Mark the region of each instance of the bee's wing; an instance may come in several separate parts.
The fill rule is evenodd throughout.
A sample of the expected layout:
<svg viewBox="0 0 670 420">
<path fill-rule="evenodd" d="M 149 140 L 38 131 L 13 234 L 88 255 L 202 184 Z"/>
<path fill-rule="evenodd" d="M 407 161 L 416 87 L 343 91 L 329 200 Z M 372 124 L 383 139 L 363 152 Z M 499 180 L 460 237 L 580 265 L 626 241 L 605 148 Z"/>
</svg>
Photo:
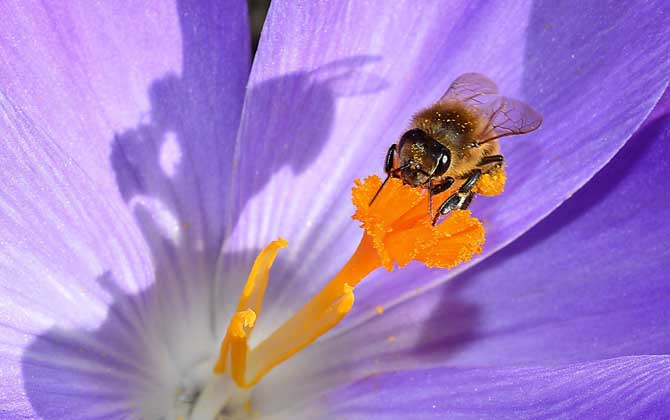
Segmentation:
<svg viewBox="0 0 670 420">
<path fill-rule="evenodd" d="M 482 117 L 487 120 L 487 124 L 479 136 L 478 143 L 482 144 L 509 135 L 524 134 L 535 130 L 542 124 L 542 116 L 530 106 L 518 100 L 498 95 L 497 85 L 485 76 L 477 73 L 467 73 L 458 77 L 439 101 L 460 101 L 477 110 Z"/>
<path fill-rule="evenodd" d="M 465 73 L 454 80 L 449 88 L 439 101 L 448 101 L 453 100 L 465 102 L 469 105 L 475 105 L 481 102 L 477 99 L 485 95 L 498 95 L 498 88 L 496 84 L 485 76 L 477 73 Z"/>
<path fill-rule="evenodd" d="M 478 98 L 480 101 L 475 107 L 488 122 L 485 128 L 479 136 L 478 143 L 481 144 L 510 135 L 515 135 L 529 133 L 539 128 L 542 122 L 542 117 L 538 112 L 528 105 L 518 100 L 502 96 L 494 95 L 484 95 Z"/>
</svg>

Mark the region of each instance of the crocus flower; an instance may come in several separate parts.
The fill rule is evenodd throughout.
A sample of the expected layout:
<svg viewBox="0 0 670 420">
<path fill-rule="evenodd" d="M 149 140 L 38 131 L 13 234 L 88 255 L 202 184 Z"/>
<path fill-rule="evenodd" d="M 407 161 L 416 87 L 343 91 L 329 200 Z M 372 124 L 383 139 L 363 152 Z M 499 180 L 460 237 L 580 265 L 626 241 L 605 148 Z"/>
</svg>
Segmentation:
<svg viewBox="0 0 670 420">
<path fill-rule="evenodd" d="M 613 418 L 659 418 L 667 416 L 670 376 L 668 252 L 670 104 L 661 97 L 669 82 L 670 10 L 664 1 L 616 3 L 349 1 L 273 1 L 251 72 L 246 9 L 242 2 L 169 2 L 6 2 L 1 5 L 0 56 L 0 417 L 10 419 L 149 419 L 257 417 L 296 418 Z M 354 253 L 361 236 L 349 195 L 354 179 L 381 173 L 385 150 L 403 132 L 412 113 L 438 99 L 456 75 L 478 71 L 496 80 L 504 91 L 533 105 L 545 117 L 541 131 L 501 142 L 507 163 L 507 191 L 494 198 L 478 197 L 471 210 L 487 230 L 482 255 L 449 271 L 413 262 L 395 271 L 374 270 L 356 289 L 354 306 L 338 326 L 273 368 L 251 389 L 213 371 L 248 275 L 267 285 L 260 317 L 240 320 L 241 329 L 255 326 L 249 349 L 271 334 L 311 299 Z"/>
</svg>

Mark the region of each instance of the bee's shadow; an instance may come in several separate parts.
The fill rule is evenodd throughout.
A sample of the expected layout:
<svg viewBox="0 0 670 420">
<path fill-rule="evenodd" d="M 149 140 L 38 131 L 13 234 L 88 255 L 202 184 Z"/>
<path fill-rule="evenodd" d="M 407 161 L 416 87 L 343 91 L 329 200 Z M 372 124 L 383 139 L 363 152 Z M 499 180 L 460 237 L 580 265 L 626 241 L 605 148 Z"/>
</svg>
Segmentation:
<svg viewBox="0 0 670 420">
<path fill-rule="evenodd" d="M 357 56 L 329 63 L 313 71 L 297 72 L 266 80 L 251 87 L 246 96 L 245 111 L 241 121 L 242 141 L 236 144 L 238 115 L 230 115 L 230 99 L 202 81 L 212 70 L 201 64 L 194 70 L 185 69 L 182 77 L 170 73 L 150 86 L 151 112 L 136 127 L 117 134 L 114 139 L 110 157 L 120 193 L 135 212 L 139 209 L 153 214 L 154 218 L 166 215 L 164 224 L 181 229 L 185 238 L 182 247 L 194 248 L 198 242 L 212 253 L 206 256 L 211 263 L 216 259 L 226 231 L 232 231 L 246 203 L 263 189 L 272 177 L 285 167 L 298 174 L 306 170 L 322 151 L 333 127 L 337 97 L 371 93 L 386 88 L 386 83 L 382 79 L 359 68 L 377 60 L 372 57 Z M 161 225 L 139 223 L 149 244 L 158 244 L 169 236 L 165 228 L 159 231 L 149 230 Z M 222 60 L 212 60 L 211 66 L 221 66 Z M 225 74 L 223 67 L 213 73 Z"/>
</svg>

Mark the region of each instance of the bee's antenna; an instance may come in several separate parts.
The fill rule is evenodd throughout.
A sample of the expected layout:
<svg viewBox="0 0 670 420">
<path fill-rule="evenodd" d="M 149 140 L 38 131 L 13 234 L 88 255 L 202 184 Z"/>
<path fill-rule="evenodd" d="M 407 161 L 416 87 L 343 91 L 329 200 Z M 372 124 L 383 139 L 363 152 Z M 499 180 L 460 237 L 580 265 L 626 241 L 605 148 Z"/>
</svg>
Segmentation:
<svg viewBox="0 0 670 420">
<path fill-rule="evenodd" d="M 433 213 L 432 200 L 433 195 L 432 178 L 432 174 L 428 181 L 429 201 L 429 214 L 432 218 Z"/>
<path fill-rule="evenodd" d="M 388 171 L 386 179 L 384 180 L 375 194 L 369 203 L 369 206 L 371 206 L 380 193 L 383 188 L 391 176 L 391 175 L 403 170 L 410 166 L 410 164 L 409 163 L 402 166 L 392 170 Z"/>
<path fill-rule="evenodd" d="M 371 206 L 380 193 L 383 188 L 389 179 L 391 175 L 391 173 L 389 173 L 378 189 L 377 191 L 369 203 L 369 206 Z"/>
</svg>

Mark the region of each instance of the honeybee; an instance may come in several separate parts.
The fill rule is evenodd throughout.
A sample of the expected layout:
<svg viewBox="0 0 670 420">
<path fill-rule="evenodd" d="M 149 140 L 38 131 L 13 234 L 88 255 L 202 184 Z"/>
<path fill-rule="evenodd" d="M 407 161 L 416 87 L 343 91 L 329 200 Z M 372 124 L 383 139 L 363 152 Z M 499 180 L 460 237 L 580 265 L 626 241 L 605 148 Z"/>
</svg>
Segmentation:
<svg viewBox="0 0 670 420">
<path fill-rule="evenodd" d="M 429 193 L 429 210 L 434 226 L 441 217 L 456 209 L 467 209 L 474 196 L 473 188 L 483 174 L 491 172 L 503 165 L 504 159 L 497 140 L 506 136 L 524 134 L 536 130 L 542 123 L 542 116 L 528 105 L 520 101 L 499 95 L 497 85 L 485 76 L 477 73 L 466 73 L 457 78 L 438 102 L 414 115 L 409 131 L 403 134 L 397 144 L 392 144 L 386 155 L 384 167 L 387 176 L 371 201 L 371 205 L 390 177 L 400 178 L 406 184 L 427 189 Z M 459 189 L 442 203 L 434 215 L 432 209 L 432 196 L 445 191 L 457 182 L 461 182 Z"/>
</svg>

